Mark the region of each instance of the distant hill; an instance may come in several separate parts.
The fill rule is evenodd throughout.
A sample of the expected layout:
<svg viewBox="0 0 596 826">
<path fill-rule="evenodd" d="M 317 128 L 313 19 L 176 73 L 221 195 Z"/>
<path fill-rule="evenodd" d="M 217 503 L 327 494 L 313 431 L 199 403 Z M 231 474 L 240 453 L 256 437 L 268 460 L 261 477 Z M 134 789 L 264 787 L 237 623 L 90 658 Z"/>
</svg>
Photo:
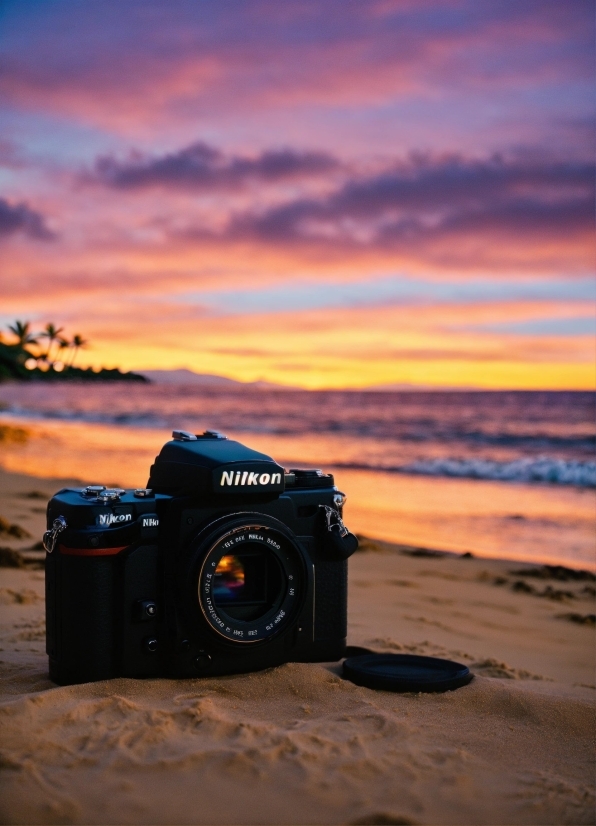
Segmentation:
<svg viewBox="0 0 596 826">
<path fill-rule="evenodd" d="M 136 371 L 153 383 L 160 384 L 182 384 L 201 385 L 206 387 L 235 388 L 258 388 L 289 391 L 305 389 L 292 386 L 281 385 L 264 381 L 242 382 L 218 375 L 197 373 L 188 369 L 175 369 L 173 370 L 144 370 Z M 462 391 L 478 389 L 473 387 L 461 387 L 455 388 L 447 386 L 419 385 L 407 383 L 397 383 L 393 384 L 383 384 L 359 388 L 345 388 L 345 391 L 362 392 L 386 392 L 405 391 L 418 392 L 458 390 Z"/>
<path fill-rule="evenodd" d="M 285 390 L 294 390 L 295 388 L 263 381 L 243 382 L 212 374 L 202 374 L 186 369 L 176 369 L 172 370 L 140 370 L 140 374 L 156 384 L 187 384 L 226 388 L 230 389 L 243 387 L 260 388 L 258 387 Z"/>
<path fill-rule="evenodd" d="M 198 384 L 216 386 L 237 386 L 243 383 L 225 377 L 209 374 L 199 374 L 187 369 L 177 369 L 173 370 L 144 370 L 138 371 L 144 376 L 152 382 L 160 384 Z"/>
</svg>

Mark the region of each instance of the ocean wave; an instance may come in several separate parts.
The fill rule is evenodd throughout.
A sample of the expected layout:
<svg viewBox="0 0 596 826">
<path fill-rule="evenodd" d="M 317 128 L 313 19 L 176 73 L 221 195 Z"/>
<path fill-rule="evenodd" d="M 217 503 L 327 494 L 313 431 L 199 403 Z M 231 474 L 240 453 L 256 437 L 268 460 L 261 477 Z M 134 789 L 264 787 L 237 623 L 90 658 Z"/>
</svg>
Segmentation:
<svg viewBox="0 0 596 826">
<path fill-rule="evenodd" d="M 592 460 L 594 436 L 586 434 L 560 433 L 510 434 L 483 433 L 478 430 L 454 433 L 453 428 L 447 434 L 439 421 L 423 435 L 416 438 L 395 423 L 397 432 L 378 434 L 378 423 L 371 414 L 370 419 L 334 427 L 329 420 L 316 420 L 315 411 L 306 411 L 303 417 L 284 415 L 256 418 L 242 416 L 243 411 L 220 410 L 212 419 L 206 419 L 199 413 L 187 418 L 187 413 L 139 409 L 133 412 L 128 405 L 118 410 L 108 410 L 104 409 L 67 409 L 63 407 L 36 407 L 20 404 L 6 405 L 0 413 L 0 420 L 6 418 L 87 423 L 144 429 L 151 428 L 166 430 L 173 427 L 197 432 L 207 427 L 246 436 L 249 443 L 251 434 L 286 438 L 310 433 L 339 436 L 346 452 L 340 457 L 337 442 L 330 442 L 325 464 L 339 468 L 506 482 L 554 484 L 596 489 L 596 461 Z M 515 455 L 508 460 L 475 455 L 465 456 L 467 449 L 477 455 L 480 441 L 486 455 L 492 448 L 505 446 Z M 436 450 L 438 446 L 453 452 L 452 456 L 436 458 Z M 433 457 L 413 456 L 412 444 L 417 442 L 416 453 L 433 452 Z M 287 467 L 305 462 L 304 456 L 296 462 L 285 461 Z M 408 424 L 420 427 L 421 421 L 412 420 Z M 357 455 L 363 461 L 352 461 Z"/>
<path fill-rule="evenodd" d="M 380 421 L 371 416 L 340 421 L 319 415 L 317 410 L 285 411 L 263 411 L 257 416 L 254 410 L 218 410 L 207 416 L 203 412 L 175 411 L 148 409 L 90 409 L 54 407 L 37 407 L 14 404 L 5 406 L 0 416 L 44 420 L 52 420 L 144 428 L 165 429 L 183 429 L 195 432 L 205 429 L 214 429 L 242 434 L 269 434 L 277 436 L 301 436 L 313 433 L 344 437 L 350 439 L 385 439 L 395 444 L 418 445 L 438 443 L 466 446 L 473 448 L 507 448 L 520 451 L 543 452 L 573 451 L 591 454 L 596 450 L 596 436 L 590 432 L 561 434 L 544 432 L 539 423 L 535 433 L 500 432 L 452 425 L 448 427 L 439 419 L 425 421 L 414 419 Z"/>
<path fill-rule="evenodd" d="M 443 458 L 421 459 L 411 463 L 396 465 L 386 465 L 359 463 L 335 463 L 334 467 L 434 476 L 525 483 L 544 483 L 591 488 L 596 488 L 596 462 L 590 461 L 585 462 L 565 460 L 544 456 L 533 458 L 522 458 L 506 462 L 479 458 Z"/>
<path fill-rule="evenodd" d="M 144 428 L 167 428 L 172 425 L 162 416 L 149 412 L 130 412 L 110 413 L 98 411 L 89 411 L 54 409 L 30 409 L 14 405 L 7 407 L 1 411 L 0 418 L 16 418 L 43 421 L 63 421 L 67 422 L 124 426 Z"/>
</svg>

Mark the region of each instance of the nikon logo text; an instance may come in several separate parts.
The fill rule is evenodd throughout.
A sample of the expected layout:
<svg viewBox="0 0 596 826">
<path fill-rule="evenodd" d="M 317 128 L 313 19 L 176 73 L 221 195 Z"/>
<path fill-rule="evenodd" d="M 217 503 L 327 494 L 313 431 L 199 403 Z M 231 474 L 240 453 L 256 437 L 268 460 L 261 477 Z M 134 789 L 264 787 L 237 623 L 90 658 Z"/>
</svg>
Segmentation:
<svg viewBox="0 0 596 826">
<path fill-rule="evenodd" d="M 109 513 L 105 514 L 101 514 L 98 516 L 97 525 L 110 526 L 114 524 L 127 522 L 132 521 L 132 516 L 130 513 L 124 514 L 118 514 Z"/>
<path fill-rule="evenodd" d="M 281 484 L 281 473 L 261 473 L 245 471 L 224 471 L 221 477 L 220 486 L 243 486 Z"/>
</svg>

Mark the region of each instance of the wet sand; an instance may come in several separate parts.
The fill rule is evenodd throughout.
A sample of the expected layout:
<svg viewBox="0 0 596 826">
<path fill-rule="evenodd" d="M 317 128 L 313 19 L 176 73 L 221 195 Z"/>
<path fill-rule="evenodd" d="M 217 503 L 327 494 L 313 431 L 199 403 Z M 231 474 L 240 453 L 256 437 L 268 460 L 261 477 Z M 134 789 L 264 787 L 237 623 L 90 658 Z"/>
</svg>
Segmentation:
<svg viewBox="0 0 596 826">
<path fill-rule="evenodd" d="M 384 650 L 445 656 L 469 664 L 476 677 L 468 686 L 445 694 L 397 694 L 373 691 L 342 680 L 339 664 L 289 664 L 262 672 L 222 678 L 186 680 L 117 680 L 60 688 L 48 680 L 44 633 L 43 569 L 33 563 L 40 553 L 28 551 L 44 531 L 45 500 L 61 482 L 0 472 L 0 547 L 21 551 L 32 563 L 20 568 L 0 566 L 0 767 L 0 819 L 2 823 L 435 824 L 594 824 L 594 581 L 516 562 L 431 553 L 369 539 L 350 561 L 349 643 Z M 24 528 L 31 536 L 15 536 L 14 525 Z"/>
</svg>

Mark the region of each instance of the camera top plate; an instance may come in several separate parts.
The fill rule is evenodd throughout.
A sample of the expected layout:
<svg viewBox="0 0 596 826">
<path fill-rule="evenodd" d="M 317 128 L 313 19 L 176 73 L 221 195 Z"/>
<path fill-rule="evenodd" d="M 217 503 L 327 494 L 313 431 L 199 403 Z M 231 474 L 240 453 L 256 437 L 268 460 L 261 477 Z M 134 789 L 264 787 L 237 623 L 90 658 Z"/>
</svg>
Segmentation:
<svg viewBox="0 0 596 826">
<path fill-rule="evenodd" d="M 162 493 L 208 493 L 221 495 L 238 494 L 278 495 L 285 490 L 285 470 L 267 455 L 251 449 L 236 441 L 213 436 L 209 438 L 180 438 L 177 431 L 177 437 L 165 444 L 151 468 L 148 487 Z"/>
</svg>

